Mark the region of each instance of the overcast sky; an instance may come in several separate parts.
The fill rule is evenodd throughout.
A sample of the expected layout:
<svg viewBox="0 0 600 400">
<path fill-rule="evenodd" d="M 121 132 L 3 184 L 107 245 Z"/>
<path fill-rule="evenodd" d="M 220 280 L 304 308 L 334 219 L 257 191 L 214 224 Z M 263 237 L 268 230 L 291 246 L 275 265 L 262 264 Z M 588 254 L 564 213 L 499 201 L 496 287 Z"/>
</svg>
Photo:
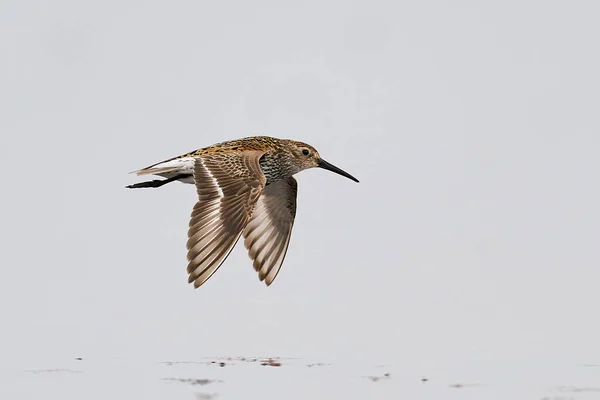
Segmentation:
<svg viewBox="0 0 600 400">
<path fill-rule="evenodd" d="M 0 297 L 2 363 L 32 364 L 58 358 L 95 358 L 193 359 L 208 355 L 271 355 L 413 363 L 453 363 L 465 360 L 555 360 L 600 363 L 599 273 L 600 69 L 598 3 L 594 1 L 411 1 L 214 2 L 196 1 L 6 1 L 0 5 L 0 157 L 4 173 L 0 233 L 2 237 Z M 128 172 L 213 143 L 258 134 L 303 141 L 316 146 L 323 158 L 359 178 L 359 184 L 321 169 L 299 173 L 298 212 L 286 261 L 274 284 L 268 288 L 259 281 L 241 242 L 215 275 L 197 291 L 187 284 L 185 247 L 189 214 L 196 200 L 194 186 L 175 183 L 156 190 L 128 190 L 123 187 L 138 180 Z"/>
</svg>

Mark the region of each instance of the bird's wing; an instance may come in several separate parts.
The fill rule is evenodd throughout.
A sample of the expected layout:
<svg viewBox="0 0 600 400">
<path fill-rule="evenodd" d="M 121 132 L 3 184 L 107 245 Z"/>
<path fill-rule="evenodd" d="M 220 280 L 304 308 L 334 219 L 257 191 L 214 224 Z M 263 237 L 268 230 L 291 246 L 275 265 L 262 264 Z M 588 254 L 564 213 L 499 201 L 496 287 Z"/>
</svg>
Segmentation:
<svg viewBox="0 0 600 400">
<path fill-rule="evenodd" d="M 297 183 L 293 176 L 266 186 L 258 200 L 251 218 L 243 232 L 245 246 L 248 250 L 255 269 L 259 274 L 259 279 L 270 285 L 277 275 L 284 260 L 290 239 L 296 212 Z"/>
<path fill-rule="evenodd" d="M 203 155 L 196 160 L 194 168 L 194 178 L 199 200 L 194 206 L 189 225 L 187 248 L 189 283 L 194 282 L 195 289 L 203 284 L 219 267 L 228 255 L 239 238 L 251 215 L 258 199 L 266 183 L 266 179 L 259 166 L 259 159 L 265 153 L 261 151 L 245 151 L 243 152 L 228 152 Z"/>
</svg>

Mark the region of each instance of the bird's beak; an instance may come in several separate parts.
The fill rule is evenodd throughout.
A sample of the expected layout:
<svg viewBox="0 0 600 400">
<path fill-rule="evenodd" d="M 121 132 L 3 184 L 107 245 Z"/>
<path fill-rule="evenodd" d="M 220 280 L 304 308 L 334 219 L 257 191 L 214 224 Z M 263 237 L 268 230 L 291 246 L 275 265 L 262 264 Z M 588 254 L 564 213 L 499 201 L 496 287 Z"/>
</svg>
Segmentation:
<svg viewBox="0 0 600 400">
<path fill-rule="evenodd" d="M 357 179 L 348 173 L 337 167 L 329 163 L 322 159 L 319 159 L 318 167 L 319 165 L 319 167 L 333 172 L 348 178 L 356 182 L 360 182 Z"/>
</svg>

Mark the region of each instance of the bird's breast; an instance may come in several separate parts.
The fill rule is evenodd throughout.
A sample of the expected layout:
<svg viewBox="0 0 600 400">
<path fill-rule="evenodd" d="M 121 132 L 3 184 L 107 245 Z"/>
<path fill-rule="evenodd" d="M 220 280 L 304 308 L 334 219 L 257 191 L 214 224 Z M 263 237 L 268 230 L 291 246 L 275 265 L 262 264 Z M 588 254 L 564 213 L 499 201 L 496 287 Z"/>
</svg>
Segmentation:
<svg viewBox="0 0 600 400">
<path fill-rule="evenodd" d="M 259 162 L 260 167 L 266 179 L 266 185 L 270 184 L 293 175 L 286 166 L 285 160 L 275 154 L 269 152 L 262 156 Z"/>
</svg>

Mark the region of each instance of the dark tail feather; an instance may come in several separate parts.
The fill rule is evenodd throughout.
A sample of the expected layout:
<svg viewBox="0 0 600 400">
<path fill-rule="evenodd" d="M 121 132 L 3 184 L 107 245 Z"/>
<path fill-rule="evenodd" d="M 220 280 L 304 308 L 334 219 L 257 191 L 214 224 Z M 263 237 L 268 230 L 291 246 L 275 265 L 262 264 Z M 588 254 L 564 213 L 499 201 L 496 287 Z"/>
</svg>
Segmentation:
<svg viewBox="0 0 600 400">
<path fill-rule="evenodd" d="M 154 180 L 142 182 L 126 186 L 126 187 L 131 189 L 136 188 L 155 188 L 160 187 L 168 183 L 181 179 L 185 178 L 189 176 L 189 174 L 181 174 L 162 180 Z"/>
</svg>

